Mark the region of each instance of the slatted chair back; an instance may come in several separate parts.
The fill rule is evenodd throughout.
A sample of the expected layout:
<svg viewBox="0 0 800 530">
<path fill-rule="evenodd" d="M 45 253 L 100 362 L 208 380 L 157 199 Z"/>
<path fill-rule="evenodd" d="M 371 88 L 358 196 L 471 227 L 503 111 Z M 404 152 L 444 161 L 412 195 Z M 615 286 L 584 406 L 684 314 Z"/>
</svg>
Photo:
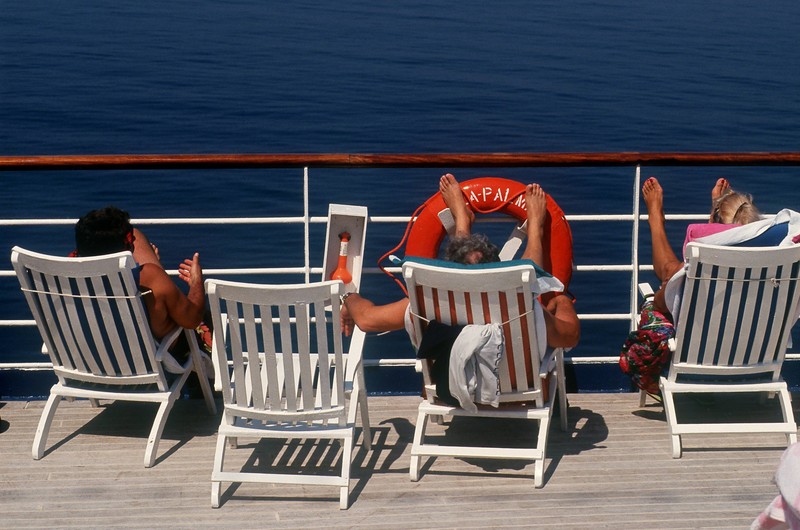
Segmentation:
<svg viewBox="0 0 800 530">
<path fill-rule="evenodd" d="M 145 468 L 154 465 L 160 440 L 168 415 L 191 371 L 197 371 L 209 412 L 215 414 L 216 408 L 210 387 L 202 369 L 201 354 L 194 341 L 194 331 L 176 327 L 158 344 L 152 334 L 135 274 L 136 265 L 130 252 L 83 258 L 68 258 L 43 255 L 14 246 L 11 260 L 25 297 L 31 310 L 59 382 L 52 386 L 34 438 L 32 454 L 37 461 L 43 456 L 50 427 L 60 401 L 65 398 L 86 398 L 96 405 L 100 399 L 160 403 L 147 442 L 144 458 Z M 182 332 L 187 336 L 190 346 L 190 358 L 182 364 L 177 363 L 167 349 Z M 173 375 L 169 381 L 164 370 L 168 359 Z"/>
<path fill-rule="evenodd" d="M 541 311 L 540 307 L 535 307 L 532 286 L 536 279 L 536 272 L 532 264 L 513 265 L 500 268 L 454 268 L 410 261 L 403 266 L 404 277 L 409 293 L 411 317 L 415 337 L 421 338 L 428 322 L 434 319 L 446 325 L 498 323 L 502 327 L 505 351 L 498 367 L 501 402 L 533 402 L 540 408 L 546 400 L 540 376 L 540 355 L 546 347 L 545 337 L 540 335 L 535 324 L 534 311 Z M 428 362 L 423 362 L 423 374 L 428 395 L 436 395 Z"/>
<path fill-rule="evenodd" d="M 57 376 L 62 383 L 67 379 L 106 384 L 129 385 L 156 383 L 160 390 L 168 390 L 163 371 L 156 359 L 157 345 L 149 329 L 148 320 L 134 273 L 136 265 L 130 252 L 122 252 L 104 256 L 80 258 L 64 258 L 35 253 L 15 246 L 12 252 L 12 262 L 25 297 L 32 312 Z"/>
<path fill-rule="evenodd" d="M 677 344 L 668 378 L 673 382 L 683 374 L 717 374 L 729 377 L 759 373 L 766 374 L 773 380 L 778 380 L 792 326 L 798 318 L 800 263 L 800 246 L 757 248 L 737 248 L 690 243 L 687 247 L 688 267 L 676 339 Z"/>
<path fill-rule="evenodd" d="M 285 285 L 258 285 L 209 279 L 207 287 L 215 329 L 227 331 L 215 334 L 217 362 L 222 367 L 230 366 L 230 370 L 220 369 L 227 422 L 234 423 L 237 418 L 282 423 L 311 422 L 335 420 L 341 427 L 346 424 L 344 392 L 345 371 L 339 313 L 339 295 L 343 287 L 341 282 L 323 282 L 315 284 Z"/>
</svg>

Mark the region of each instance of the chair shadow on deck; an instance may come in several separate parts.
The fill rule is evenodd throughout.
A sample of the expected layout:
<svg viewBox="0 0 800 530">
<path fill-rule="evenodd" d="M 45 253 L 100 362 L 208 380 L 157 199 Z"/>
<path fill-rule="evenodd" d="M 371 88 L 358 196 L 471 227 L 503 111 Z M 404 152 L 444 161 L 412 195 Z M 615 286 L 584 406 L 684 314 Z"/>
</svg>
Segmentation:
<svg viewBox="0 0 800 530">
<path fill-rule="evenodd" d="M 685 394 L 675 395 L 675 400 L 679 422 L 688 424 L 697 423 L 715 423 L 782 422 L 780 403 L 775 399 L 767 398 L 767 392 L 744 392 L 740 393 L 719 393 Z M 648 400 L 644 408 L 632 411 L 634 416 L 663 423 L 665 432 L 668 428 L 666 415 L 662 404 Z M 687 449 L 691 452 L 701 452 L 728 451 L 738 449 L 733 446 L 719 448 L 700 446 Z M 800 413 L 800 393 L 792 392 L 792 408 L 796 418 Z M 765 449 L 783 448 L 785 444 L 776 436 L 774 446 L 764 446 Z M 742 447 L 741 450 L 749 450 L 753 447 Z"/>
<path fill-rule="evenodd" d="M 337 467 L 341 465 L 342 449 L 340 443 L 335 441 L 315 439 L 298 440 L 264 439 L 249 443 L 243 438 L 237 448 L 229 451 L 229 458 L 241 449 L 242 454 L 249 453 L 246 461 L 240 465 L 232 461 L 226 466 L 242 472 L 300 474 L 309 469 L 314 473 L 336 476 Z M 392 465 L 399 460 L 405 460 L 404 454 L 413 437 L 414 426 L 406 418 L 391 418 L 371 427 L 372 435 L 372 450 L 367 450 L 363 444 L 363 430 L 360 426 L 356 428 L 356 439 L 351 467 L 351 480 L 355 481 L 350 491 L 351 503 L 355 503 L 372 476 L 378 473 L 400 473 L 407 476 L 408 468 L 393 469 Z M 222 492 L 220 498 L 222 505 L 232 499 L 241 500 L 274 500 L 306 502 L 310 500 L 336 502 L 337 498 L 326 493 L 325 487 L 319 487 L 320 495 L 310 496 L 299 490 L 298 495 L 236 495 L 237 491 L 247 483 L 235 482 L 229 484 Z M 397 439 L 395 443 L 390 442 L 392 429 L 397 432 Z M 281 485 L 287 488 L 298 486 Z"/>
<path fill-rule="evenodd" d="M 46 456 L 78 437 L 87 434 L 108 437 L 119 437 L 147 439 L 158 407 L 157 404 L 140 402 L 122 401 L 101 401 L 99 408 L 89 409 L 97 412 L 95 416 L 76 430 L 65 436 L 46 449 L 43 456 Z M 156 458 L 155 463 L 160 463 L 185 445 L 196 436 L 211 436 L 215 434 L 218 426 L 220 413 L 209 415 L 203 406 L 201 401 L 196 399 L 180 399 L 175 402 L 161 437 L 162 447 L 165 441 L 176 442 Z"/>
<path fill-rule="evenodd" d="M 2 420 L 0 417 L 0 434 L 1 434 L 9 429 L 10 425 L 8 421 Z M 2 409 L 5 405 L 5 403 L 0 403 L 0 409 Z"/>
<path fill-rule="evenodd" d="M 433 424 L 425 437 L 437 437 L 437 442 L 443 445 L 462 445 L 467 438 L 472 445 L 514 447 L 529 447 L 537 441 L 538 426 L 531 427 L 531 422 L 522 419 L 506 418 L 476 418 L 456 416 L 441 431 Z M 545 473 L 544 471 L 545 486 L 554 473 L 563 457 L 602 447 L 601 443 L 608 438 L 608 428 L 602 416 L 590 410 L 570 405 L 569 410 L 567 431 L 563 432 L 552 424 L 547 448 Z M 474 473 L 477 477 L 486 472 L 494 473 L 500 476 L 527 478 L 533 477 L 512 472 L 520 471 L 534 464 L 530 460 L 475 458 L 456 457 L 460 460 L 478 468 Z M 472 471 L 459 471 L 431 469 L 436 457 L 428 457 L 421 468 L 424 473 L 447 475 L 473 475 Z"/>
</svg>

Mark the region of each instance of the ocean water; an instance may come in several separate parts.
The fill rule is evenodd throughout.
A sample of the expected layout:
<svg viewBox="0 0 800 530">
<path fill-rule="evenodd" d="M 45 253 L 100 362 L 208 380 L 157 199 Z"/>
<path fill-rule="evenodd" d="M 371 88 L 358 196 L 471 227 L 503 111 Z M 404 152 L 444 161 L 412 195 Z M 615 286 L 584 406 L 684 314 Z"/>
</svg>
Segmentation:
<svg viewBox="0 0 800 530">
<path fill-rule="evenodd" d="M 800 2 L 786 0 L 756 3 L 739 0 L 715 3 L 596 1 L 425 2 L 190 0 L 128 2 L 32 0 L 4 5 L 0 13 L 0 155 L 155 153 L 710 151 L 796 151 L 800 146 L 800 52 L 797 42 Z M 2 218 L 76 218 L 96 206 L 114 204 L 129 210 L 134 217 L 301 215 L 301 174 L 296 171 L 2 172 Z M 147 229 L 168 265 L 200 250 L 205 268 L 298 265 L 302 255 L 302 229 L 271 227 L 153 227 Z M 408 215 L 435 190 L 438 170 L 316 170 L 311 173 L 312 215 L 326 215 L 329 203 L 364 204 L 372 215 Z M 700 169 L 644 168 L 663 180 L 669 213 L 706 212 L 710 187 L 718 176 L 728 176 L 736 187 L 752 192 L 764 212 L 800 206 L 796 168 L 706 168 Z M 568 214 L 630 212 L 631 169 L 462 170 L 455 175 L 464 179 L 488 174 L 541 183 Z M 615 223 L 573 223 L 576 264 L 629 262 L 629 226 Z M 572 281 L 580 312 L 627 312 L 628 279 L 623 275 L 580 273 Z M 2 228 L 0 248 L 17 244 L 46 252 L 65 253 L 71 249 L 71 227 Z M 624 339 L 628 324 L 586 323 L 577 355 L 615 355 Z M 0 363 L 39 359 L 36 335 L 4 327 Z M 572 376 L 580 389 L 621 390 L 628 384 L 614 367 L 577 369 Z M 369 228 L 365 262 L 368 267 L 399 241 L 403 227 L 372 224 Z M 415 391 L 415 375 L 398 372 L 368 374 L 368 386 L 375 391 Z M 25 318 L 25 307 L 12 278 L 0 280 L 0 319 Z M 370 337 L 368 357 L 408 357 L 413 355 L 402 337 Z M 401 292 L 383 277 L 369 277 L 361 289 L 379 302 L 396 298 Z M 0 396 L 26 395 L 32 384 L 0 373 Z M 311 242 L 321 260 L 324 228 L 316 227 Z M 672 241 L 681 242 L 685 222 L 669 224 Z"/>
</svg>

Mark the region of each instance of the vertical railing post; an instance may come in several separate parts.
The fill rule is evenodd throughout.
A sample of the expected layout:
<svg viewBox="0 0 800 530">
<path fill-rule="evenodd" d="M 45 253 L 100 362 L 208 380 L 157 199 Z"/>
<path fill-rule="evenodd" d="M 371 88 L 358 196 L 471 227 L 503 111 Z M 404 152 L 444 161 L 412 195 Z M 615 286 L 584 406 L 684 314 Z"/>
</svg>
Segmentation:
<svg viewBox="0 0 800 530">
<path fill-rule="evenodd" d="M 309 169 L 307 165 L 304 169 L 304 184 L 303 188 L 304 192 L 304 206 L 304 255 L 305 283 L 310 283 L 310 227 L 309 204 Z"/>
<path fill-rule="evenodd" d="M 638 312 L 638 308 L 639 258 L 639 239 L 640 193 L 641 166 L 637 164 L 635 171 L 633 186 L 633 206 L 632 210 L 633 216 L 631 249 L 632 257 L 631 259 L 632 265 L 630 299 L 630 309 L 631 315 L 630 330 L 633 331 L 637 325 L 636 321 Z"/>
</svg>

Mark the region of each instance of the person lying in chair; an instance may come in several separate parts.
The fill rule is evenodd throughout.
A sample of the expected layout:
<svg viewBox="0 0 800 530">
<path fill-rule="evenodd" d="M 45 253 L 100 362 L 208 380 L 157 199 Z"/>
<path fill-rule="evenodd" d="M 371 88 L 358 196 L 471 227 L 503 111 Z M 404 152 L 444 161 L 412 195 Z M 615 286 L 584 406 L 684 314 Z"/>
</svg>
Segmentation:
<svg viewBox="0 0 800 530">
<path fill-rule="evenodd" d="M 197 253 L 179 265 L 179 277 L 189 285 L 188 294 L 184 294 L 166 272 L 161 264 L 157 249 L 142 232 L 131 225 L 129 212 L 111 206 L 94 210 L 81 217 L 75 226 L 76 249 L 72 255 L 76 257 L 89 257 L 130 250 L 139 267 L 139 284 L 141 292 L 150 291 L 143 299 L 148 314 L 151 331 L 156 339 L 160 340 L 177 326 L 187 329 L 195 329 L 203 323 L 206 306 L 202 271 Z M 184 344 L 174 345 L 170 352 L 181 364 L 189 356 L 188 345 Z"/>
<path fill-rule="evenodd" d="M 637 329 L 629 333 L 620 353 L 620 367 L 624 373 L 630 376 L 634 384 L 659 401 L 659 379 L 672 358 L 669 340 L 674 337 L 678 321 L 683 284 L 685 262 L 673 250 L 667 238 L 664 213 L 664 191 L 655 177 L 649 177 L 642 186 L 642 194 L 647 210 L 653 249 L 653 270 L 661 284 L 652 297 L 648 297 L 641 305 Z M 703 238 L 708 242 L 708 237 L 718 237 L 729 230 L 747 225 L 756 226 L 762 218 L 749 194 L 734 191 L 726 179 L 720 177 L 711 190 L 711 212 L 707 223 L 689 225 L 684 245 L 694 239 Z M 736 244 L 717 242 L 712 244 Z"/>
<path fill-rule="evenodd" d="M 451 211 L 455 221 L 455 232 L 446 248 L 445 259 L 466 265 L 499 262 L 499 249 L 483 235 L 470 233 L 474 215 L 466 204 L 458 183 L 453 175 L 448 173 L 441 177 L 439 188 L 446 204 Z M 405 329 L 409 317 L 409 298 L 405 298 L 385 305 L 378 305 L 356 293 L 347 293 L 343 298 L 341 317 L 342 330 L 349 336 L 355 325 L 365 332 L 379 332 Z M 580 335 L 580 324 L 571 299 L 563 294 L 557 294 L 546 304 L 544 314 L 548 346 L 573 348 L 578 343 Z M 546 194 L 538 184 L 529 184 L 525 191 L 527 218 L 527 243 L 521 258 L 543 263 L 543 250 L 544 224 L 546 216 Z"/>
<path fill-rule="evenodd" d="M 648 222 L 651 234 L 654 272 L 661 283 L 660 287 L 655 294 L 653 302 L 654 308 L 672 322 L 674 321 L 669 301 L 664 299 L 670 279 L 684 267 L 684 260 L 679 258 L 673 250 L 667 238 L 663 202 L 663 190 L 658 180 L 654 177 L 650 177 L 643 183 L 642 194 L 648 213 Z M 761 216 L 759 211 L 755 206 L 751 195 L 734 191 L 726 179 L 719 178 L 712 189 L 711 194 L 712 206 L 708 224 L 719 226 L 713 230 L 720 230 L 733 225 L 744 225 L 760 220 Z"/>
</svg>

